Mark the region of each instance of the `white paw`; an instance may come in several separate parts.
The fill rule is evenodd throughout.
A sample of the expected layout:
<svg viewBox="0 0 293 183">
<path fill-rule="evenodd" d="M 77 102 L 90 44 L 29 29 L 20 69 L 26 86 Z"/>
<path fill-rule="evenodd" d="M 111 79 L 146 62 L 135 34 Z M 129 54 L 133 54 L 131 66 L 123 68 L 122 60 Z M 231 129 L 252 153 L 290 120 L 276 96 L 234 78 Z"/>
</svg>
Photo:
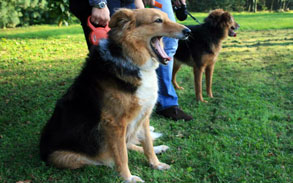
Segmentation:
<svg viewBox="0 0 293 183">
<path fill-rule="evenodd" d="M 150 133 L 153 141 L 154 140 L 155 140 L 162 136 L 164 134 L 160 133 L 151 131 Z"/>
<path fill-rule="evenodd" d="M 144 182 L 140 177 L 136 176 L 134 176 L 132 175 L 131 177 L 124 181 L 124 183 L 133 183 L 140 182 Z"/>
<path fill-rule="evenodd" d="M 155 129 L 153 126 L 149 126 L 150 131 L 153 132 Z"/>
<path fill-rule="evenodd" d="M 160 154 L 168 150 L 169 148 L 169 147 L 165 145 L 161 145 L 159 146 L 154 146 L 154 150 L 155 154 Z"/>
<path fill-rule="evenodd" d="M 161 163 L 158 163 L 157 165 L 153 165 L 151 166 L 155 169 L 161 170 L 165 170 L 170 169 L 170 165 L 163 163 L 159 162 Z"/>
</svg>

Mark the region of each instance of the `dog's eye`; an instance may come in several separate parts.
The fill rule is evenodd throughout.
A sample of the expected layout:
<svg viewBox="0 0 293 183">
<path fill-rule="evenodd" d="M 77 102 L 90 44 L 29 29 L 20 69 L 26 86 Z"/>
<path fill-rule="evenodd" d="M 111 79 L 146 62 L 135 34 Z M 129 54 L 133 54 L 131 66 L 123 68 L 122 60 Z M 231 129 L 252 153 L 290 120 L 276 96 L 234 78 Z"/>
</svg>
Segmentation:
<svg viewBox="0 0 293 183">
<path fill-rule="evenodd" d="M 159 18 L 154 21 L 157 23 L 162 23 L 164 21 L 160 18 Z"/>
</svg>

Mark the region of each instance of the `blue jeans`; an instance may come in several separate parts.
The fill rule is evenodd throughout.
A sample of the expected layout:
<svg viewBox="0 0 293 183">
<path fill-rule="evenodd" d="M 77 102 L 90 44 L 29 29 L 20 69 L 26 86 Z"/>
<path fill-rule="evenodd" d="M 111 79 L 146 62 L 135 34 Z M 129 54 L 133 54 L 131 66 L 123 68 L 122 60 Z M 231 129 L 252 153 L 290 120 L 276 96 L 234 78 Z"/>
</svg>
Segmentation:
<svg viewBox="0 0 293 183">
<path fill-rule="evenodd" d="M 164 37 L 163 39 L 164 45 L 164 49 L 168 56 L 172 57 L 172 59 L 166 66 L 160 64 L 159 69 L 158 67 L 157 72 L 159 87 L 159 91 L 158 100 L 157 111 L 162 110 L 168 108 L 172 106 L 178 106 L 178 97 L 174 88 L 171 81 L 172 77 L 173 63 L 173 57 L 176 52 L 178 45 L 178 40 L 176 39 Z M 162 4 L 162 11 L 168 14 L 168 16 L 171 20 L 175 22 L 176 20 L 173 11 L 172 7 L 171 0 L 158 0 L 156 1 Z"/>
</svg>

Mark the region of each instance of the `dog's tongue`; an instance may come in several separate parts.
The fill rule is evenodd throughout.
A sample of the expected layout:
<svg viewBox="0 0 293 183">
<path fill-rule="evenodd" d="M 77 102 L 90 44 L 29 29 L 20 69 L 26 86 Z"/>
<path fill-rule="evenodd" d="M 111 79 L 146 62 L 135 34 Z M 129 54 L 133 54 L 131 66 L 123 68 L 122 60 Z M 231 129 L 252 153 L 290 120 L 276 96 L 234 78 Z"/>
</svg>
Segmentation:
<svg viewBox="0 0 293 183">
<path fill-rule="evenodd" d="M 169 57 L 161 46 L 159 39 L 158 38 L 155 42 L 155 47 L 158 52 L 162 58 L 167 60 L 170 61 L 171 59 L 171 57 Z"/>
<path fill-rule="evenodd" d="M 234 31 L 230 29 L 229 32 L 229 36 L 234 37 L 238 36 L 236 35 L 238 34 Z"/>
</svg>

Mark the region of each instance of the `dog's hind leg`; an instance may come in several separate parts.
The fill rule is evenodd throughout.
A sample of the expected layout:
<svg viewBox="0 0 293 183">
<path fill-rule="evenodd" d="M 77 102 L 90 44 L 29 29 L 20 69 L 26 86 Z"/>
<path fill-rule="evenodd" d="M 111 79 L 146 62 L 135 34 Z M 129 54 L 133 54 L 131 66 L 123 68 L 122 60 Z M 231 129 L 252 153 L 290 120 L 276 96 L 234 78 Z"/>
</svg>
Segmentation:
<svg viewBox="0 0 293 183">
<path fill-rule="evenodd" d="M 214 64 L 207 66 L 206 69 L 206 89 L 207 93 L 210 98 L 213 98 L 212 89 L 212 83 L 214 68 Z"/>
<path fill-rule="evenodd" d="M 193 67 L 194 77 L 194 81 L 195 89 L 196 97 L 197 101 L 206 102 L 204 103 L 208 102 L 204 100 L 202 94 L 202 76 L 204 71 L 204 67 L 201 67 L 199 68 L 195 66 Z"/>
<path fill-rule="evenodd" d="M 55 152 L 51 153 L 48 160 L 50 164 L 52 164 L 57 167 L 59 168 L 63 168 L 76 169 L 81 167 L 85 165 L 102 165 L 97 162 L 91 160 L 84 155 L 78 153 L 67 151 L 53 151 Z"/>
<path fill-rule="evenodd" d="M 181 66 L 182 65 L 178 63 L 174 60 L 172 75 L 172 81 L 173 85 L 175 88 L 176 89 L 183 90 L 184 88 L 178 85 L 177 81 L 176 80 L 176 75 L 179 70 Z"/>
<path fill-rule="evenodd" d="M 169 148 L 168 146 L 164 145 L 158 145 L 160 146 L 155 146 L 153 147 L 154 149 L 155 154 L 160 154 L 167 151 Z M 143 147 L 133 144 L 129 144 L 128 146 L 127 144 L 127 148 L 130 150 L 137 151 L 137 152 L 144 153 Z"/>
<path fill-rule="evenodd" d="M 130 150 L 136 151 L 142 153 L 144 152 L 142 147 L 134 144 L 127 144 L 127 148 Z"/>
</svg>

